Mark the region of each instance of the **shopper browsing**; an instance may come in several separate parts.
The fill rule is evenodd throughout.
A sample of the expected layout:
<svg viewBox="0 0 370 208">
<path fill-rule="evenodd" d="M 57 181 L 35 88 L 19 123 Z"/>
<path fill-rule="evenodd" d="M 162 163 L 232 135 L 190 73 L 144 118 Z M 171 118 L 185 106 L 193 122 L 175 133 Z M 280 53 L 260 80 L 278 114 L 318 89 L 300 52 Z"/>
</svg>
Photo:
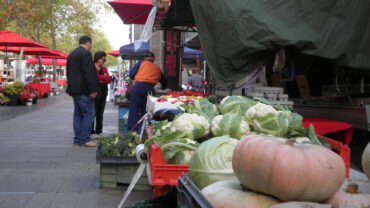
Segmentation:
<svg viewBox="0 0 370 208">
<path fill-rule="evenodd" d="M 79 40 L 79 46 L 70 53 L 67 60 L 67 88 L 66 92 L 73 97 L 74 105 L 73 123 L 74 137 L 74 145 L 89 147 L 96 147 L 97 145 L 91 141 L 90 136 L 92 123 L 95 115 L 94 100 L 98 93 L 98 78 L 90 50 L 92 45 L 92 41 L 90 37 L 86 36 L 82 36 Z"/>
<path fill-rule="evenodd" d="M 108 85 L 111 81 L 111 77 L 109 75 L 107 68 L 103 67 L 104 64 L 106 60 L 106 53 L 102 51 L 99 51 L 94 54 L 94 60 L 95 66 L 99 81 L 98 88 L 98 92 L 97 96 L 94 101 L 95 111 L 95 120 L 96 122 L 93 121 L 91 134 L 90 138 L 94 139 L 96 138 L 106 136 L 102 133 L 103 127 L 103 116 L 105 108 L 106 100 L 108 93 Z"/>
</svg>

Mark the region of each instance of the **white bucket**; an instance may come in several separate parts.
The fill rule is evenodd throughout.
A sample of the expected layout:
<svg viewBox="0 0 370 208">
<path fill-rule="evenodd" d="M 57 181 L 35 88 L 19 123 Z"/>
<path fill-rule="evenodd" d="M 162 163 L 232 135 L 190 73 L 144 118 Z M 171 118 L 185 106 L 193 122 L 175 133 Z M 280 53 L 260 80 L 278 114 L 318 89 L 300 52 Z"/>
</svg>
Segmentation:
<svg viewBox="0 0 370 208">
<path fill-rule="evenodd" d="M 27 107 L 28 106 L 32 106 L 32 99 L 28 99 L 26 102 Z"/>
</svg>

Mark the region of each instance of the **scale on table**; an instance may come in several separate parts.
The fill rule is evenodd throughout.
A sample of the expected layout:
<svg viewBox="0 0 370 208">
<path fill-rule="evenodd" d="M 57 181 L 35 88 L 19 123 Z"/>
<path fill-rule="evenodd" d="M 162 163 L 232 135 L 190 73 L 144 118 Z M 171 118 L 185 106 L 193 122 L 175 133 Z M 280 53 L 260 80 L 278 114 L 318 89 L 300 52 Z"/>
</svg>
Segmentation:
<svg viewBox="0 0 370 208">
<path fill-rule="evenodd" d="M 136 157 L 140 164 L 132 179 L 128 188 L 125 192 L 125 193 L 118 206 L 118 208 L 122 208 L 125 202 L 132 191 L 134 187 L 143 173 L 145 168 L 148 164 L 147 158 L 148 159 L 144 144 L 146 138 L 151 137 L 152 133 L 152 130 L 149 121 L 152 116 L 150 113 L 146 113 L 135 125 L 129 132 L 130 132 L 134 129 L 142 122 L 140 137 L 140 143 L 136 148 Z M 151 177 L 148 171 L 148 175 L 149 183 L 151 183 Z M 146 169 L 149 170 L 149 168 Z"/>
</svg>

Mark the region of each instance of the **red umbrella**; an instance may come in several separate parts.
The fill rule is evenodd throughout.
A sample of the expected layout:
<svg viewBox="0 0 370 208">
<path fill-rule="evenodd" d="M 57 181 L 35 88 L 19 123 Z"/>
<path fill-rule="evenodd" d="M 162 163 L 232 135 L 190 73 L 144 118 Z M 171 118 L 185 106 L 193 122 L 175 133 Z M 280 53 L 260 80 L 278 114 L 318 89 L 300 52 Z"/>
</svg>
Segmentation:
<svg viewBox="0 0 370 208">
<path fill-rule="evenodd" d="M 5 55 L 5 60 L 7 60 L 7 48 L 10 46 L 29 47 L 37 47 L 46 48 L 46 46 L 44 46 L 38 43 L 23 37 L 16 34 L 7 30 L 2 30 L 4 31 L 0 31 L 0 46 L 4 46 L 6 54 Z M 7 63 L 8 72 L 10 71 L 9 68 L 9 64 Z M 7 80 L 8 82 L 8 77 L 10 76 L 7 76 Z"/>
<path fill-rule="evenodd" d="M 23 50 L 23 54 L 26 55 L 34 55 L 49 56 L 53 56 L 62 58 L 64 56 L 56 52 L 52 51 L 47 48 L 33 47 L 24 47 Z M 21 48 L 19 47 L 6 47 L 0 46 L 0 51 L 4 51 L 16 53 L 20 54 Z"/>
<path fill-rule="evenodd" d="M 120 54 L 119 50 L 114 50 L 116 51 L 107 52 L 108 54 L 114 56 L 115 57 L 119 57 L 120 55 Z"/>
<path fill-rule="evenodd" d="M 26 59 L 26 63 L 31 65 L 35 65 L 39 64 L 39 62 L 38 58 L 34 57 L 32 58 Z M 53 59 L 49 58 L 42 58 L 41 61 L 42 61 L 42 65 L 53 65 Z M 56 65 L 59 66 L 66 66 L 67 60 L 65 59 L 56 59 Z"/>
<path fill-rule="evenodd" d="M 33 41 L 18 35 L 12 32 L 5 30 L 1 31 L 0 32 L 0 46 L 5 46 L 5 47 L 9 46 L 28 47 L 39 47 L 46 48 L 46 46 L 45 46 Z"/>
<path fill-rule="evenodd" d="M 145 23 L 150 12 L 153 6 L 152 5 L 152 0 L 116 0 L 114 1 L 108 1 L 108 2 L 112 7 L 121 19 L 122 20 L 124 24 L 145 24 Z"/>
<path fill-rule="evenodd" d="M 43 58 L 47 58 L 58 59 L 66 59 L 68 58 L 68 54 L 65 53 L 57 50 L 53 50 L 53 52 L 60 54 L 62 56 L 54 56 L 42 55 Z"/>
</svg>

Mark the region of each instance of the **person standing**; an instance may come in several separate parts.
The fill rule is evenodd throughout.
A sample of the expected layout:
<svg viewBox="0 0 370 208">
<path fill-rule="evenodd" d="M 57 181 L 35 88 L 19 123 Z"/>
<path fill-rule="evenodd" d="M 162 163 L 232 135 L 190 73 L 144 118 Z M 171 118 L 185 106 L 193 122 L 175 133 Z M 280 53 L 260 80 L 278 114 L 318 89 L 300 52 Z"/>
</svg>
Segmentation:
<svg viewBox="0 0 370 208">
<path fill-rule="evenodd" d="M 105 64 L 106 58 L 106 53 L 102 51 L 99 51 L 94 54 L 94 60 L 95 66 L 99 81 L 98 88 L 98 94 L 94 101 L 95 111 L 96 117 L 95 115 L 95 120 L 96 122 L 94 126 L 94 120 L 92 126 L 92 130 L 90 138 L 94 139 L 96 138 L 106 136 L 102 134 L 103 124 L 103 116 L 105 108 L 106 100 L 108 93 L 108 85 L 111 81 L 111 77 L 109 75 L 107 68 L 103 67 L 104 62 Z"/>
<path fill-rule="evenodd" d="M 91 141 L 90 136 L 92 123 L 95 115 L 94 100 L 96 98 L 98 90 L 98 78 L 90 51 L 92 44 L 91 38 L 87 36 L 82 36 L 79 40 L 79 46 L 70 53 L 67 60 L 67 88 L 66 92 L 73 97 L 74 105 L 73 123 L 74 137 L 74 145 L 89 147 L 96 147 L 97 145 Z"/>
<path fill-rule="evenodd" d="M 153 87 L 159 82 L 161 83 L 161 88 L 164 89 L 167 87 L 167 81 L 158 66 L 154 64 L 155 57 L 153 52 L 148 52 L 145 57 L 143 61 L 138 62 L 134 67 L 130 69 L 129 74 L 130 78 L 134 80 L 130 98 L 129 115 L 128 121 L 127 130 L 132 130 L 137 131 L 137 127 L 133 129 L 135 125 L 139 120 L 139 116 L 143 116 L 146 112 L 147 96 L 153 91 Z"/>
<path fill-rule="evenodd" d="M 192 91 L 200 92 L 204 92 L 204 86 L 206 83 L 206 81 L 203 76 L 199 74 L 199 70 L 198 69 L 194 69 L 192 72 L 192 74 L 189 78 L 188 83 L 188 88 L 192 87 L 191 88 Z"/>
</svg>

